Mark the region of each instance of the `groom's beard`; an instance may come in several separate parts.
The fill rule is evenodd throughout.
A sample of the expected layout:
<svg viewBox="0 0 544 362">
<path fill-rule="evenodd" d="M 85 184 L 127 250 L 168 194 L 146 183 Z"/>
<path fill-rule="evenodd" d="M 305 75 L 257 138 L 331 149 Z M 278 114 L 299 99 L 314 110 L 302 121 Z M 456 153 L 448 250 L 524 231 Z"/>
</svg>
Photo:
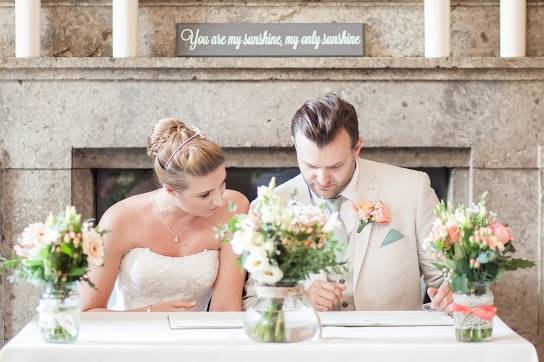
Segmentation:
<svg viewBox="0 0 544 362">
<path fill-rule="evenodd" d="M 344 190 L 350 182 L 353 177 L 355 170 L 355 164 L 356 160 L 354 159 L 352 166 L 346 177 L 339 183 L 334 182 L 334 186 L 329 190 L 325 192 L 321 191 L 316 183 L 310 183 L 302 173 L 305 182 L 315 194 L 319 197 L 323 199 L 332 199 L 338 197 Z"/>
</svg>

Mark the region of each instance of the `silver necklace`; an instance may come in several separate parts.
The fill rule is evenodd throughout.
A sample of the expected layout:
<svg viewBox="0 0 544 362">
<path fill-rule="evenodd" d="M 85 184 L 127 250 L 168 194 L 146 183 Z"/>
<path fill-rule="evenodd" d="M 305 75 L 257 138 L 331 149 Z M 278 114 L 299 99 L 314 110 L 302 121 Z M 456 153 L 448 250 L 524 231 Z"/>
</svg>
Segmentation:
<svg viewBox="0 0 544 362">
<path fill-rule="evenodd" d="M 161 211 L 158 205 L 156 198 L 157 193 L 153 198 L 154 204 L 163 223 L 169 232 L 172 236 L 175 243 L 179 243 L 179 235 L 183 233 L 191 224 L 194 220 L 195 219 L 192 220 L 183 227 L 176 233 L 174 233 L 167 223 L 164 216 Z"/>
</svg>

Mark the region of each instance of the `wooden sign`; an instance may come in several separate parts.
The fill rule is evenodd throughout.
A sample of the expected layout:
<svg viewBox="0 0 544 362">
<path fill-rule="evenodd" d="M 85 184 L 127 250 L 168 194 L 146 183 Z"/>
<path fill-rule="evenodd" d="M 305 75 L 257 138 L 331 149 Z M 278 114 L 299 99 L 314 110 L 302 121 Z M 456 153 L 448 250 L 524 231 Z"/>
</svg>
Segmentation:
<svg viewBox="0 0 544 362">
<path fill-rule="evenodd" d="M 343 23 L 306 23 L 238 24 L 226 24 L 195 23 L 191 24 L 177 24 L 176 45 L 176 55 L 187 57 L 321 57 L 364 56 L 364 47 L 363 24 Z"/>
</svg>

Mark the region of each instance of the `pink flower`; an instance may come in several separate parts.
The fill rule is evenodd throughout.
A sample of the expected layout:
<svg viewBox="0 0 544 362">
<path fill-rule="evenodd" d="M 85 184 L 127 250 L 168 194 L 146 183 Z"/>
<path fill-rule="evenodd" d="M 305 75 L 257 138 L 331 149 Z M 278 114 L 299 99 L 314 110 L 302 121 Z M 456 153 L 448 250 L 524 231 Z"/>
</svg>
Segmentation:
<svg viewBox="0 0 544 362">
<path fill-rule="evenodd" d="M 431 232 L 432 238 L 435 241 L 441 240 L 446 238 L 448 234 L 448 230 L 447 229 L 444 225 L 440 224 L 434 225 Z"/>
<path fill-rule="evenodd" d="M 510 229 L 504 225 L 500 223 L 496 222 L 493 222 L 490 226 L 491 231 L 496 237 L 498 241 L 499 242 L 503 245 L 507 244 L 508 242 L 512 241 L 513 237 Z"/>
<path fill-rule="evenodd" d="M 374 209 L 373 213 L 375 220 L 375 222 L 382 224 L 386 224 L 390 222 L 391 220 L 390 212 L 380 199 L 379 201 L 375 202 L 374 205 Z"/>
<path fill-rule="evenodd" d="M 460 237 L 460 230 L 458 226 L 455 222 L 449 222 L 446 224 L 447 232 L 448 236 L 452 244 L 454 244 L 458 242 Z"/>
<path fill-rule="evenodd" d="M 500 251 L 504 251 L 504 244 L 500 242 L 498 238 L 492 231 L 491 227 L 484 227 L 475 231 L 474 235 L 469 239 L 473 242 L 480 243 L 487 246 L 493 250 L 497 249 Z"/>
<path fill-rule="evenodd" d="M 370 218 L 374 207 L 372 202 L 367 201 L 361 201 L 356 203 L 353 207 L 356 212 L 357 212 L 358 218 L 359 220 L 363 220 L 368 221 Z"/>
</svg>

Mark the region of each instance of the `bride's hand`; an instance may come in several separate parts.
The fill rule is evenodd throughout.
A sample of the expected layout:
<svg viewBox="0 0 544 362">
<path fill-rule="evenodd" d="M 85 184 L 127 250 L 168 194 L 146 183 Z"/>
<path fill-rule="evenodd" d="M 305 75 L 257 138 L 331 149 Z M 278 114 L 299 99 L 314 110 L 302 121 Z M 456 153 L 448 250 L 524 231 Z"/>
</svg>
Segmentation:
<svg viewBox="0 0 544 362">
<path fill-rule="evenodd" d="M 151 312 L 180 312 L 192 310 L 195 307 L 196 303 L 195 301 L 190 301 L 184 300 L 178 299 L 180 300 L 174 300 L 161 302 L 156 304 L 150 305 L 149 310 Z"/>
</svg>

